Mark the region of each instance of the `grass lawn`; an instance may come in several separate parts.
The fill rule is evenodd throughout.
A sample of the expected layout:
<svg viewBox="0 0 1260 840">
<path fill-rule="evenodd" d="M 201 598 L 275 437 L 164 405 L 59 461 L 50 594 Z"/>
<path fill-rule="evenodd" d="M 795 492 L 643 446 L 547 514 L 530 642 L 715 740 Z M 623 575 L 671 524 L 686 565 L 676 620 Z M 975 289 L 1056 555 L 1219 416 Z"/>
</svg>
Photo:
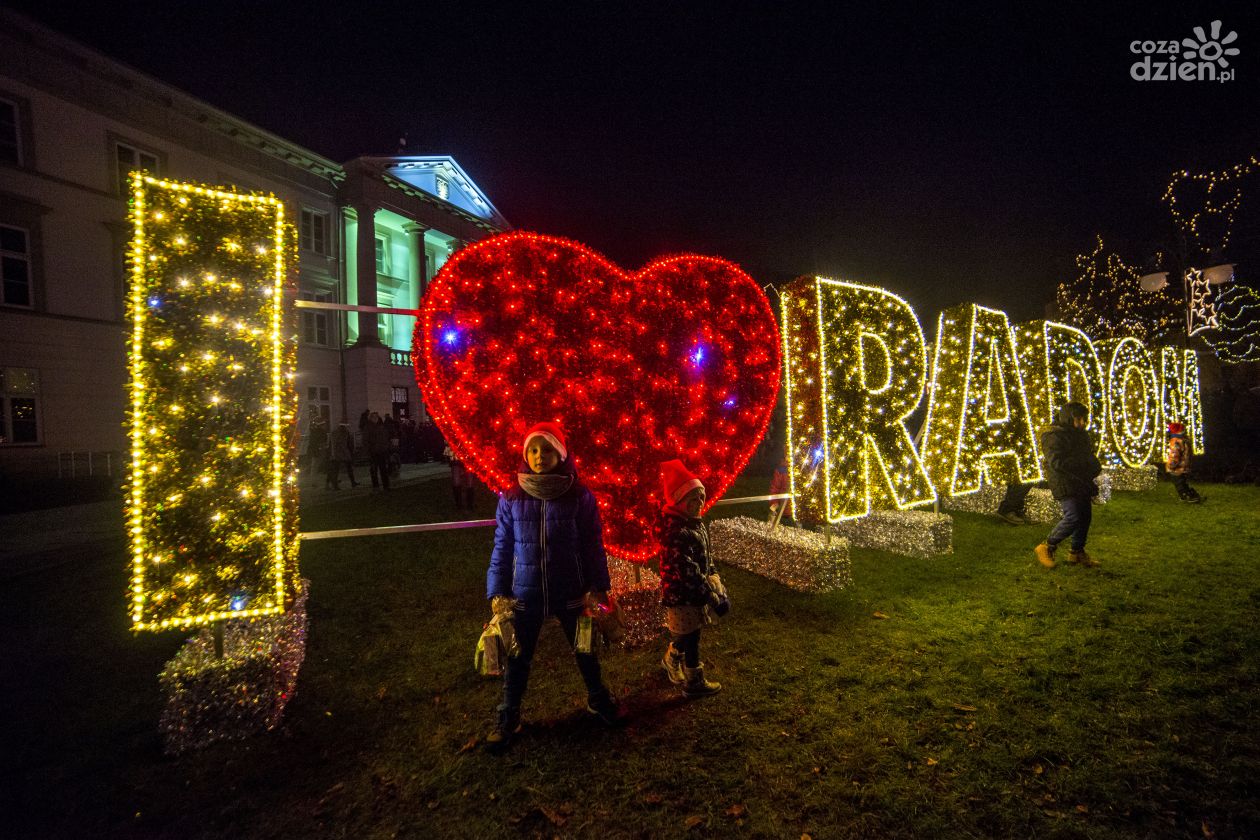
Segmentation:
<svg viewBox="0 0 1260 840">
<path fill-rule="evenodd" d="M 125 624 L 126 555 L 120 538 L 56 568 L 4 579 L 0 648 L 8 665 L 2 715 L 4 835 L 23 837 L 479 837 L 506 836 L 1023 837 L 1260 837 L 1260 488 L 1206 485 L 1204 507 L 1180 506 L 1167 483 L 1147 494 L 1123 494 L 1096 512 L 1091 548 L 1103 567 L 1042 569 L 1030 551 L 1045 529 L 1012 527 L 977 515 L 956 514 L 955 555 L 926 560 L 855 550 L 853 589 L 828 596 L 806 596 L 737 569 L 725 570 L 733 612 L 703 639 L 702 652 L 723 693 L 687 703 L 669 686 L 657 664 L 662 646 L 607 655 L 604 674 L 634 715 L 626 730 L 606 732 L 584 714 L 580 679 L 556 627 L 546 627 L 525 709 L 528 729 L 509 754 L 496 758 L 481 748 L 500 686 L 473 673 L 471 652 L 487 611 L 483 591 L 491 532 L 478 530 L 308 543 L 301 556 L 311 584 L 309 652 L 283 726 L 273 733 L 173 760 L 161 753 L 157 673 L 180 643 L 179 635 L 132 635 Z M 304 510 L 303 530 L 456 518 L 444 480 Z M 766 492 L 762 476 L 737 484 L 734 496 Z"/>
</svg>

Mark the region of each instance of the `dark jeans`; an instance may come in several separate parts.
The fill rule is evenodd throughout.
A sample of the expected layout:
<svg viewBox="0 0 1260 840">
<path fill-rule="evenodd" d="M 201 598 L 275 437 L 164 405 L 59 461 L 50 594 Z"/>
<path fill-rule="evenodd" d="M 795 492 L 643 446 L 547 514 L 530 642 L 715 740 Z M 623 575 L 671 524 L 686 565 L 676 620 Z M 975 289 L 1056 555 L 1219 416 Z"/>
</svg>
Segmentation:
<svg viewBox="0 0 1260 840">
<path fill-rule="evenodd" d="M 1067 537 L 1071 536 L 1071 551 L 1083 551 L 1092 519 L 1092 499 L 1088 496 L 1061 498 L 1059 502 L 1064 515 L 1052 529 L 1046 539 L 1047 544 L 1052 550 Z"/>
<path fill-rule="evenodd" d="M 682 653 L 685 667 L 690 668 L 698 668 L 700 663 L 699 654 L 699 644 L 701 631 L 698 629 L 686 634 L 671 634 L 672 642 L 674 649 Z"/>
<path fill-rule="evenodd" d="M 387 490 L 390 488 L 389 479 L 388 453 L 383 453 L 379 455 L 374 454 L 370 456 L 370 476 L 373 488 L 382 485 Z"/>
<path fill-rule="evenodd" d="M 1177 492 L 1179 497 L 1184 498 L 1188 496 L 1196 495 L 1196 491 L 1188 485 L 1188 478 L 1186 474 L 1180 475 L 1170 475 L 1171 480 Z"/>
<path fill-rule="evenodd" d="M 508 659 L 501 710 L 518 709 L 526 690 L 539 635 L 546 616 L 540 611 L 517 610 L 512 616 L 519 654 Z M 575 650 L 574 657 L 590 697 L 593 698 L 608 693 L 602 682 L 600 666 L 594 653 L 580 653 Z M 581 608 L 573 610 L 566 610 L 557 614 L 561 628 L 570 646 L 574 648 L 577 621 L 582 612 Z"/>
<path fill-rule="evenodd" d="M 1026 498 L 1033 487 L 1031 484 L 1007 483 L 1006 491 L 997 511 L 999 515 L 1010 513 L 1023 514 L 1025 508 Z"/>
</svg>

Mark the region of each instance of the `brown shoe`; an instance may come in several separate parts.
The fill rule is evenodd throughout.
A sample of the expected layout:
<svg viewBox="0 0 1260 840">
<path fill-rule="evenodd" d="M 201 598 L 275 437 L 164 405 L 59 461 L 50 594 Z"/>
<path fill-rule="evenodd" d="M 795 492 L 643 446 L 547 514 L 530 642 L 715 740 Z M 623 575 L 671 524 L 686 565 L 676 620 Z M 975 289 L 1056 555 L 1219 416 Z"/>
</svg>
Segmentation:
<svg viewBox="0 0 1260 840">
<path fill-rule="evenodd" d="M 1041 543 L 1034 549 L 1038 560 L 1045 568 L 1054 568 L 1056 564 L 1054 557 L 1054 549 L 1050 547 L 1047 543 Z"/>
<path fill-rule="evenodd" d="M 1069 558 L 1069 562 L 1086 566 L 1087 567 L 1097 567 L 1100 565 L 1098 561 L 1091 557 L 1087 552 L 1082 549 L 1081 551 L 1070 551 Z"/>
</svg>

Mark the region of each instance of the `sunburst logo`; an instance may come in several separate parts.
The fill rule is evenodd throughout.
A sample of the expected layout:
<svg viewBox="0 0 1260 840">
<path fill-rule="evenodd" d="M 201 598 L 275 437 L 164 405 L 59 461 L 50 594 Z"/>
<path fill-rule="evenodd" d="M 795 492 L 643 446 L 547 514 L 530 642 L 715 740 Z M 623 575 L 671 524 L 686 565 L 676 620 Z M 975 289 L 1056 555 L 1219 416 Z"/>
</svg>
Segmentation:
<svg viewBox="0 0 1260 840">
<path fill-rule="evenodd" d="M 1234 30 L 1221 38 L 1222 23 L 1219 19 L 1210 24 L 1210 38 L 1206 36 L 1203 27 L 1194 27 L 1195 38 L 1183 38 L 1182 45 L 1185 49 L 1182 56 L 1186 60 L 1199 60 L 1216 62 L 1221 69 L 1227 68 L 1229 63 L 1225 56 L 1236 56 L 1241 51 L 1236 47 L 1225 46 L 1236 41 L 1238 36 Z"/>
<path fill-rule="evenodd" d="M 1137 81 L 1230 81 L 1234 79 L 1236 70 L 1230 66 L 1230 58 L 1240 54 L 1239 48 L 1231 45 L 1237 41 L 1238 33 L 1231 30 L 1222 36 L 1222 21 L 1214 20 L 1208 28 L 1193 27 L 1194 38 L 1188 37 L 1178 40 L 1136 40 L 1130 43 L 1130 52 L 1144 57 L 1131 65 L 1130 76 Z"/>
</svg>

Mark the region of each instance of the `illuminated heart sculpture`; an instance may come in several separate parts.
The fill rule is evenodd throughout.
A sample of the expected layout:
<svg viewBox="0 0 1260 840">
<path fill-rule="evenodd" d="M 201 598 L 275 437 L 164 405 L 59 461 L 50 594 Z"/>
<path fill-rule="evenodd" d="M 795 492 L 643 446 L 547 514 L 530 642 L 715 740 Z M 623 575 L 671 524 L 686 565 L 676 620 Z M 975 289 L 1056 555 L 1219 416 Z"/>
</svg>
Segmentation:
<svg viewBox="0 0 1260 840">
<path fill-rule="evenodd" d="M 659 463 L 679 457 L 704 481 L 710 505 L 728 489 L 762 439 L 777 396 L 780 372 L 780 346 L 776 321 L 761 288 L 734 263 L 690 254 L 658 259 L 632 275 L 576 242 L 520 232 L 491 237 L 459 250 L 443 267 L 426 293 L 413 341 L 416 376 L 428 409 L 458 457 L 495 491 L 515 486 L 524 432 L 543 420 L 561 423 L 580 478 L 598 498 L 609 553 L 641 562 L 657 553 L 651 531 L 659 505 Z"/>
</svg>

